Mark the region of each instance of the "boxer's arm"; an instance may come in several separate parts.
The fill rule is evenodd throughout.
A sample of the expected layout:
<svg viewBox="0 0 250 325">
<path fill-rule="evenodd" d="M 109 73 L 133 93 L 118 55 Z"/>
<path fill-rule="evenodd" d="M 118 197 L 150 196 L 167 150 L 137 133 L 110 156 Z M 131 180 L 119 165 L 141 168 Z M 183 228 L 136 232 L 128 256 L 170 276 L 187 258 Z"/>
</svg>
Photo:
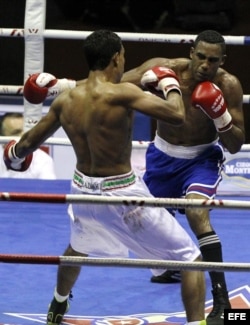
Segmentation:
<svg viewBox="0 0 250 325">
<path fill-rule="evenodd" d="M 22 158 L 26 157 L 37 149 L 51 136 L 61 127 L 61 123 L 60 116 L 65 102 L 68 98 L 68 91 L 61 94 L 53 101 L 47 114 L 42 117 L 37 124 L 23 134 L 15 146 L 15 153 L 17 157 Z"/>
<path fill-rule="evenodd" d="M 122 104 L 129 109 L 135 110 L 156 119 L 161 120 L 171 125 L 178 126 L 182 125 L 185 119 L 185 110 L 183 101 L 182 97 L 178 91 L 173 91 L 169 92 L 167 98 L 162 99 L 161 97 L 152 95 L 152 93 L 148 94 L 149 93 L 143 91 L 138 87 L 130 83 L 122 83 L 115 85 L 115 89 L 113 99 L 115 104 Z"/>
<path fill-rule="evenodd" d="M 220 140 L 224 147 L 232 154 L 238 152 L 241 148 L 241 147 L 245 142 L 245 129 L 244 124 L 243 101 L 243 90 L 238 78 L 231 74 L 227 74 L 223 80 L 220 85 L 222 91 L 225 99 L 227 103 L 227 108 L 229 112 L 232 117 L 232 127 L 228 132 L 219 133 Z"/>
<path fill-rule="evenodd" d="M 153 58 L 146 61 L 137 67 L 127 71 L 123 74 L 123 76 L 121 80 L 123 82 L 129 82 L 134 84 L 138 86 L 138 87 L 142 87 L 141 83 L 141 79 L 144 73 L 154 67 L 158 66 L 169 67 L 170 65 L 170 60 L 165 58 L 159 58 Z"/>
</svg>

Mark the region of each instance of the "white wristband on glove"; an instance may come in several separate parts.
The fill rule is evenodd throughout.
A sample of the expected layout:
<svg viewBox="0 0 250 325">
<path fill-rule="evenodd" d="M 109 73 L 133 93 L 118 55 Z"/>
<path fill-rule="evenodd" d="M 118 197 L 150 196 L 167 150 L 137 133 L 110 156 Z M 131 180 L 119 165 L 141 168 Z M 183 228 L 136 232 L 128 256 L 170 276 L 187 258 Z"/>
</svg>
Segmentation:
<svg viewBox="0 0 250 325">
<path fill-rule="evenodd" d="M 158 88 L 162 90 L 164 94 L 164 97 L 167 98 L 168 93 L 173 90 L 174 90 L 178 91 L 181 96 L 182 94 L 180 88 L 179 82 L 174 78 L 172 77 L 167 77 L 169 78 L 165 78 L 159 81 L 158 86 Z"/>
<path fill-rule="evenodd" d="M 72 89 L 76 87 L 76 81 L 74 80 L 72 80 L 64 78 L 62 79 L 57 79 L 57 83 L 55 85 L 48 88 L 48 97 L 51 96 L 56 96 L 61 93 L 65 90 L 70 89 Z"/>
<path fill-rule="evenodd" d="M 38 75 L 36 79 L 36 84 L 40 87 L 42 88 L 47 86 L 51 81 L 56 80 L 56 77 L 53 75 L 49 73 L 43 72 L 39 74 Z"/>
<path fill-rule="evenodd" d="M 217 131 L 219 132 L 223 132 L 227 131 L 232 128 L 232 117 L 228 111 L 227 109 L 221 116 L 213 120 Z"/>
<path fill-rule="evenodd" d="M 21 163 L 26 159 L 24 158 L 20 158 L 16 155 L 15 150 L 15 148 L 16 144 L 12 146 L 9 149 L 8 153 L 8 157 L 11 162 L 11 166 L 12 168 L 18 170 L 22 168 Z"/>
<path fill-rule="evenodd" d="M 36 80 L 36 84 L 40 87 L 42 88 L 47 87 L 48 90 L 47 97 L 53 96 L 53 97 L 58 95 L 65 90 L 75 88 L 76 86 L 76 81 L 74 80 L 69 79 L 65 78 L 61 79 L 57 79 L 53 74 L 42 72 L 44 73 L 40 73 Z M 55 83 L 50 86 L 48 85 L 52 82 Z"/>
</svg>

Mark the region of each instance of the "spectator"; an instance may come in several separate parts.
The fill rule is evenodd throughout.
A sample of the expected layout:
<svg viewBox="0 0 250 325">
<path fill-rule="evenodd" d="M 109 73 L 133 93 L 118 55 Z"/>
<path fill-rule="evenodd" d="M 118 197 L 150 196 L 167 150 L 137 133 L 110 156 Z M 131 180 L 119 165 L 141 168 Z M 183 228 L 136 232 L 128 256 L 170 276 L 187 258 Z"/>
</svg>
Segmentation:
<svg viewBox="0 0 250 325">
<path fill-rule="evenodd" d="M 13 170 L 7 169 L 3 161 L 1 159 L 0 168 L 0 177 L 9 178 L 17 178 L 52 179 L 56 179 L 54 164 L 52 157 L 43 150 L 38 148 L 33 155 L 33 160 L 29 169 L 21 173 Z M 0 136 L 11 136 L 16 137 L 21 136 L 23 132 L 24 120 L 22 113 L 16 112 L 11 112 L 9 113 L 5 113 L 0 119 Z M 0 154 L 3 155 L 3 146 L 0 146 Z"/>
</svg>

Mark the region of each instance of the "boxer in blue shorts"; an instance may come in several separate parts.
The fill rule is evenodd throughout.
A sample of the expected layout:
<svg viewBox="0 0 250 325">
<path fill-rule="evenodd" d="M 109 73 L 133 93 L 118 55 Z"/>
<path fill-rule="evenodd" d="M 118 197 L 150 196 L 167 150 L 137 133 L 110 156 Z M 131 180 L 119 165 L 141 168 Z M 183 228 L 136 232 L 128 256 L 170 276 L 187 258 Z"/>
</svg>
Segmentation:
<svg viewBox="0 0 250 325">
<path fill-rule="evenodd" d="M 146 171 L 144 175 L 144 180 L 150 191 L 156 197 L 167 197 L 171 198 L 186 197 L 189 195 L 195 194 L 211 200 L 216 194 L 217 187 L 222 179 L 221 172 L 223 168 L 224 152 L 222 147 L 217 140 L 209 144 L 186 147 L 182 146 L 176 146 L 166 142 L 156 134 L 154 141 L 149 146 L 146 155 Z M 161 283 L 176 283 L 181 281 L 180 271 L 164 271 L 160 276 L 157 270 L 152 270 L 153 275 L 150 281 Z M 176 210 L 168 208 L 168 211 L 175 217 Z M 181 214 L 185 214 L 185 209 L 177 209 Z"/>
<path fill-rule="evenodd" d="M 217 187 L 221 178 L 220 173 L 222 166 L 223 156 L 222 147 L 226 148 L 231 154 L 238 152 L 245 140 L 243 109 L 242 107 L 243 91 L 239 79 L 222 68 L 226 58 L 226 47 L 225 40 L 221 34 L 212 30 L 205 30 L 197 36 L 190 50 L 189 58 L 153 58 L 146 61 L 140 66 L 125 73 L 121 81 L 139 84 L 145 89 L 157 94 L 152 88 L 154 77 L 155 67 L 159 66 L 173 69 L 178 77 L 185 107 L 186 115 L 185 121 L 181 127 L 176 127 L 157 120 L 157 133 L 154 144 L 150 145 L 146 157 L 146 173 L 144 178 L 153 196 L 170 197 L 184 197 L 188 199 L 204 199 L 214 197 Z M 188 222 L 198 241 L 203 258 L 205 261 L 219 262 L 223 261 L 221 242 L 210 221 L 210 213 L 209 209 L 187 208 L 185 212 Z M 224 325 L 224 309 L 230 307 L 225 276 L 223 272 L 209 272 L 212 284 L 213 308 L 207 318 L 212 325 Z M 162 283 L 177 282 L 176 273 L 166 271 L 161 276 L 152 276 L 151 281 Z M 216 143 L 221 142 L 221 149 Z M 146 75 L 141 79 L 146 70 Z"/>
</svg>

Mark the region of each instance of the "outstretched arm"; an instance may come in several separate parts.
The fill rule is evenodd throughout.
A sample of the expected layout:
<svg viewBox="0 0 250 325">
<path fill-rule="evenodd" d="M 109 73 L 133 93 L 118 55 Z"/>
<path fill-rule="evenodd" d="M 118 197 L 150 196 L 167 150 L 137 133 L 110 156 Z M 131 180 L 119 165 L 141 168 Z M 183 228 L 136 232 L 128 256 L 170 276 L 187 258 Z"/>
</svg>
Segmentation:
<svg viewBox="0 0 250 325">
<path fill-rule="evenodd" d="M 123 90 L 125 100 L 126 100 L 125 106 L 127 106 L 142 113 L 146 114 L 156 119 L 162 120 L 169 124 L 179 126 L 184 122 L 185 116 L 185 110 L 181 92 L 179 86 L 178 78 L 173 70 L 163 67 L 154 67 L 144 73 L 141 79 L 141 82 L 145 88 L 160 96 L 155 96 L 155 95 L 146 93 L 131 83 L 121 83 L 120 85 L 121 93 Z"/>
<path fill-rule="evenodd" d="M 141 79 L 144 73 L 149 70 L 156 66 L 168 66 L 168 59 L 164 58 L 154 58 L 146 61 L 139 66 L 124 73 L 121 81 L 124 82 L 130 82 L 140 87 L 142 87 L 141 83 Z"/>
<path fill-rule="evenodd" d="M 41 146 L 41 144 L 55 132 L 61 125 L 57 111 L 60 109 L 60 98 L 57 99 L 52 104 L 49 111 L 33 128 L 28 131 L 24 133 L 18 142 L 12 140 L 6 145 L 3 158 L 5 162 L 7 168 L 19 171 L 23 171 L 27 169 L 31 163 L 32 157 L 32 153 Z"/>
<path fill-rule="evenodd" d="M 83 84 L 87 80 L 85 79 L 78 80 L 78 81 L 66 78 L 59 79 L 52 74 L 44 72 L 30 75 L 24 84 L 24 89 L 23 94 L 25 99 L 29 102 L 33 104 L 39 104 L 43 103 L 47 99 L 56 97 L 65 90 L 74 88 L 79 85 Z M 140 87 L 142 86 L 140 82 L 143 74 L 148 70 L 156 66 L 167 66 L 168 59 L 162 58 L 154 58 L 144 62 L 142 65 L 141 65 L 136 68 L 124 73 L 122 78 L 122 82 L 130 82 Z"/>
</svg>

